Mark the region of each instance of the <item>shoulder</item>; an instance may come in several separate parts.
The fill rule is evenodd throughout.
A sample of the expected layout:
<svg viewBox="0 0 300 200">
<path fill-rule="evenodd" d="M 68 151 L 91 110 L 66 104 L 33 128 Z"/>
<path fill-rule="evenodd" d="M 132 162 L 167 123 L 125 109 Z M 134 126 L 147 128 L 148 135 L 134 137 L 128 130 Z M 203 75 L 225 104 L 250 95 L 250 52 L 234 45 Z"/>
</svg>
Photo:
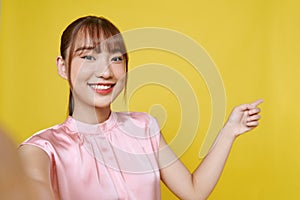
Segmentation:
<svg viewBox="0 0 300 200">
<path fill-rule="evenodd" d="M 149 114 L 145 112 L 116 112 L 117 119 L 119 122 L 123 122 L 127 120 L 129 120 L 137 125 L 145 126 L 144 125 L 150 126 L 155 125 L 157 124 L 157 120 L 152 116 Z"/>
<path fill-rule="evenodd" d="M 159 137 L 160 135 L 160 128 L 155 118 L 149 114 L 144 112 L 118 112 L 117 114 L 116 112 L 118 126 L 121 130 L 129 135 L 136 137 L 145 138 Z"/>
<path fill-rule="evenodd" d="M 40 140 L 51 140 L 55 134 L 56 133 L 61 132 L 65 132 L 65 123 L 61 123 L 63 124 L 58 124 L 39 131 L 35 133 L 23 142 L 24 143 L 33 142 L 31 141 Z"/>
<path fill-rule="evenodd" d="M 54 151 L 54 147 L 53 147 L 57 141 L 61 141 L 64 137 L 63 138 L 64 133 L 68 132 L 68 126 L 66 126 L 66 122 L 63 122 L 65 123 L 55 125 L 45 129 L 39 131 L 35 133 L 23 142 L 21 143 L 19 148 L 23 147 L 24 146 L 31 146 L 28 148 L 36 147 L 44 151 L 49 155 L 51 155 Z M 57 139 L 59 138 L 60 140 Z"/>
</svg>

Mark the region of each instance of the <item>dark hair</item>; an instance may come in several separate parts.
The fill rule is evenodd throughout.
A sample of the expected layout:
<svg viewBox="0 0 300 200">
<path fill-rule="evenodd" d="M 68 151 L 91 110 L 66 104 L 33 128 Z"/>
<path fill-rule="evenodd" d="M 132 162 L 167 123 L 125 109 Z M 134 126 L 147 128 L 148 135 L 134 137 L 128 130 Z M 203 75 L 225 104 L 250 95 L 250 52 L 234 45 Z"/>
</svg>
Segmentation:
<svg viewBox="0 0 300 200">
<path fill-rule="evenodd" d="M 62 57 L 65 61 L 67 65 L 68 80 L 70 87 L 69 101 L 68 114 L 71 116 L 73 113 L 74 105 L 72 92 L 71 75 L 71 64 L 74 54 L 75 47 L 78 37 L 83 38 L 87 38 L 91 39 L 93 47 L 103 49 L 110 51 L 117 49 L 119 51 L 123 54 L 126 64 L 126 73 L 128 70 L 128 57 L 124 41 L 119 29 L 108 20 L 102 17 L 90 16 L 86 16 L 78 19 L 72 22 L 64 31 L 61 37 L 60 53 Z M 126 92 L 126 85 L 125 90 Z"/>
</svg>

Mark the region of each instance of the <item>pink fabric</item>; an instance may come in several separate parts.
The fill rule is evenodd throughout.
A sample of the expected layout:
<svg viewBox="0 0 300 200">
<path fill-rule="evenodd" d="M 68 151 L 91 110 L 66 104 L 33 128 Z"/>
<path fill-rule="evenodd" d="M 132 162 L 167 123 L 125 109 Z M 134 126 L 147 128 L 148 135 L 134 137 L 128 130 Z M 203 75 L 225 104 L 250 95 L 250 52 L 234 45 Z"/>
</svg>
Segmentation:
<svg viewBox="0 0 300 200">
<path fill-rule="evenodd" d="M 157 123 L 155 119 L 146 113 L 118 113 L 112 112 L 108 120 L 103 123 L 91 125 L 77 121 L 70 117 L 63 123 L 39 132 L 35 134 L 25 141 L 22 145 L 34 145 L 40 147 L 49 155 L 51 163 L 51 176 L 52 186 L 57 199 L 68 200 L 110 200 L 114 199 L 147 200 L 160 199 L 160 177 L 157 158 L 160 135 L 160 131 Z"/>
</svg>

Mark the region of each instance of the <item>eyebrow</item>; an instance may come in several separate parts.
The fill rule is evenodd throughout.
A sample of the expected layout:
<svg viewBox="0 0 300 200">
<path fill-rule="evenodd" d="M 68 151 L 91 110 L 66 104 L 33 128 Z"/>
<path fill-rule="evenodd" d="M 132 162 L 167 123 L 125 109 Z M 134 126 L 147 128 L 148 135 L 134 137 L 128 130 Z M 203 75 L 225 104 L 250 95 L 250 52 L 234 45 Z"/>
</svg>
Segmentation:
<svg viewBox="0 0 300 200">
<path fill-rule="evenodd" d="M 123 52 L 125 51 L 123 51 L 119 48 L 114 48 L 116 49 L 113 49 L 109 52 L 113 54 L 119 53 L 124 54 Z"/>
<path fill-rule="evenodd" d="M 93 46 L 82 46 L 84 47 L 80 47 L 75 50 L 75 52 L 86 50 L 92 50 L 96 48 Z"/>
<path fill-rule="evenodd" d="M 90 46 L 82 46 L 84 47 L 80 47 L 75 50 L 75 53 L 82 51 L 89 50 L 94 50 L 98 47 Z M 115 53 L 119 53 L 124 54 L 122 53 L 123 51 L 119 48 L 115 48 L 111 50 L 110 49 L 110 53 L 115 54 Z"/>
</svg>

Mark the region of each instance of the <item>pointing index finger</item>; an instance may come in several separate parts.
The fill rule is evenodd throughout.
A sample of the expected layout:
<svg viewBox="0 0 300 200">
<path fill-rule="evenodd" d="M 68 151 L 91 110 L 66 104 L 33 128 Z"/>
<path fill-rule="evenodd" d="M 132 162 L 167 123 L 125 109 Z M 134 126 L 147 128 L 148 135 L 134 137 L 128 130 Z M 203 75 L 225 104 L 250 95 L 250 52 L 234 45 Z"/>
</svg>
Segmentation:
<svg viewBox="0 0 300 200">
<path fill-rule="evenodd" d="M 259 99 L 250 104 L 251 107 L 255 108 L 256 107 L 263 102 L 263 99 Z"/>
</svg>

